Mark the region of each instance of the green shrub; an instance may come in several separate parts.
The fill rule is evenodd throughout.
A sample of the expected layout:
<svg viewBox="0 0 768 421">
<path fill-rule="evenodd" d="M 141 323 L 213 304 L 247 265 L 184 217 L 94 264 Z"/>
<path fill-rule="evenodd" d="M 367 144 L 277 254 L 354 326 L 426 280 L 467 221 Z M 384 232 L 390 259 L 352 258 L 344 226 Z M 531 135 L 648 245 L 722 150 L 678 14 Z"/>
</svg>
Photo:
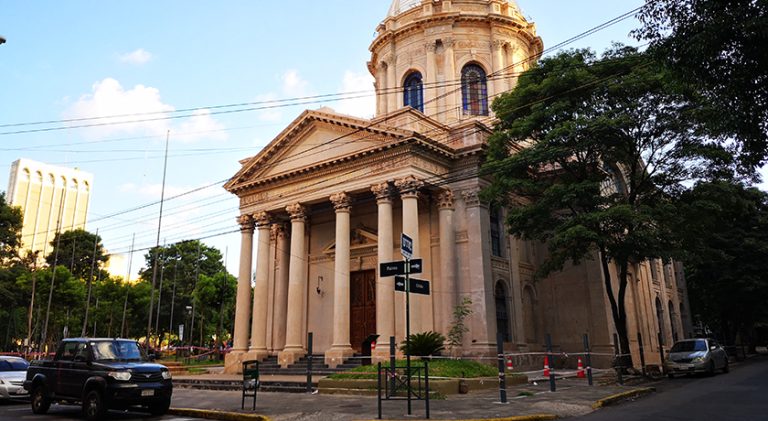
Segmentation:
<svg viewBox="0 0 768 421">
<path fill-rule="evenodd" d="M 410 334 L 410 349 L 407 341 L 403 341 L 400 346 L 400 351 L 416 356 L 435 356 L 440 355 L 440 352 L 444 350 L 445 337 L 440 333 L 432 331 Z"/>
</svg>

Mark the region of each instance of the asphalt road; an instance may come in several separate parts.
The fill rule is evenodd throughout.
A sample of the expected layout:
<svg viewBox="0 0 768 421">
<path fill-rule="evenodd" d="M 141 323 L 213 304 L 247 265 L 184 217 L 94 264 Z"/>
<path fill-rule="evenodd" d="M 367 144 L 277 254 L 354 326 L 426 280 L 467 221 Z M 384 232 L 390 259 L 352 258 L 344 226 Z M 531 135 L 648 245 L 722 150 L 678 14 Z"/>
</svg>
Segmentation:
<svg viewBox="0 0 768 421">
<path fill-rule="evenodd" d="M 719 373 L 711 377 L 701 375 L 678 377 L 672 380 L 666 380 L 655 385 L 658 392 L 633 402 L 623 403 L 617 406 L 605 408 L 577 419 L 581 421 L 600 421 L 617 420 L 628 421 L 643 420 L 666 421 L 700 420 L 711 421 L 729 420 L 751 421 L 768 421 L 768 357 L 761 356 L 739 364 L 732 364 L 730 373 L 726 374 Z"/>
<path fill-rule="evenodd" d="M 84 419 L 79 406 L 59 405 L 52 405 L 47 415 L 34 415 L 31 410 L 29 401 L 21 399 L 8 401 L 0 400 L 0 421 L 23 420 L 46 420 L 50 421 L 73 420 L 83 421 Z M 198 420 L 193 418 L 172 416 L 157 417 L 153 417 L 148 414 L 120 411 L 110 411 L 107 417 L 111 420 L 119 421 L 138 420 L 169 421 Z"/>
</svg>

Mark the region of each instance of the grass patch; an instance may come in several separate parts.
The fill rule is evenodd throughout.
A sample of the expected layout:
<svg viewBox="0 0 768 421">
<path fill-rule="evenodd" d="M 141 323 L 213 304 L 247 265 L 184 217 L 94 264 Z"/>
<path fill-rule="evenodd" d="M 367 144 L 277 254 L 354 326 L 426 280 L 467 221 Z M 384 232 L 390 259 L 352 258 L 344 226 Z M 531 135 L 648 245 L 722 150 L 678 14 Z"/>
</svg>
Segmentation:
<svg viewBox="0 0 768 421">
<path fill-rule="evenodd" d="M 434 360 L 429 363 L 429 373 L 430 377 L 472 378 L 487 377 L 497 377 L 498 373 L 496 368 L 476 361 L 462 360 Z M 329 376 L 332 379 L 377 379 L 377 366 L 373 365 L 365 365 L 340 373 Z M 425 362 L 418 360 L 412 360 L 411 367 L 423 367 Z M 406 360 L 398 360 L 396 364 L 398 368 L 406 366 Z M 382 367 L 389 367 L 389 362 L 382 363 Z"/>
<path fill-rule="evenodd" d="M 523 396 L 527 397 L 534 396 L 535 394 L 535 393 L 528 391 L 521 391 L 516 395 L 519 396 Z"/>
</svg>

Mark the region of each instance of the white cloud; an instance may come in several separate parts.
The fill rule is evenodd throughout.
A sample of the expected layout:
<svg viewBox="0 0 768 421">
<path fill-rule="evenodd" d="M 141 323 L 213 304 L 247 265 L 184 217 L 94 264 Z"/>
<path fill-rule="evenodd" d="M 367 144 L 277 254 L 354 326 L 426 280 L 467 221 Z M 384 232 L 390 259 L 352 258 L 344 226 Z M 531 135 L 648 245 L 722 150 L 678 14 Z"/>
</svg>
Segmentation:
<svg viewBox="0 0 768 421">
<path fill-rule="evenodd" d="M 296 69 L 289 69 L 279 76 L 280 84 L 280 92 L 269 92 L 258 95 L 254 98 L 254 102 L 260 102 L 259 106 L 264 108 L 258 114 L 258 120 L 272 123 L 281 121 L 284 117 L 283 109 L 282 105 L 285 103 L 279 100 L 295 98 L 299 98 L 313 95 L 309 82 L 302 78 Z"/>
<path fill-rule="evenodd" d="M 162 101 L 159 89 L 142 85 L 137 85 L 130 89 L 126 89 L 114 78 L 106 78 L 93 85 L 90 93 L 82 95 L 63 112 L 63 117 L 67 119 L 77 119 L 107 116 L 115 116 L 71 123 L 73 126 L 82 125 L 91 125 L 84 129 L 84 137 L 99 138 L 119 133 L 138 134 L 164 137 L 167 131 L 171 130 L 171 140 L 188 142 L 201 139 L 224 140 L 228 134 L 223 131 L 224 126 L 213 118 L 209 110 L 197 110 L 189 118 L 169 120 L 170 112 L 175 111 L 175 107 Z"/>
<path fill-rule="evenodd" d="M 297 97 L 306 96 L 308 93 L 308 89 L 309 83 L 298 75 L 298 71 L 292 69 L 287 71 L 282 76 L 283 88 L 283 93 L 285 97 Z"/>
<path fill-rule="evenodd" d="M 358 73 L 349 70 L 345 72 L 342 83 L 341 92 L 356 92 L 350 95 L 352 98 L 342 100 L 331 106 L 340 113 L 352 115 L 364 118 L 371 118 L 375 113 L 376 102 L 373 77 L 368 73 Z"/>
<path fill-rule="evenodd" d="M 119 59 L 121 62 L 136 65 L 141 65 L 145 64 L 151 60 L 153 56 L 150 52 L 148 52 L 142 48 L 140 48 L 131 52 L 119 55 Z"/>
</svg>

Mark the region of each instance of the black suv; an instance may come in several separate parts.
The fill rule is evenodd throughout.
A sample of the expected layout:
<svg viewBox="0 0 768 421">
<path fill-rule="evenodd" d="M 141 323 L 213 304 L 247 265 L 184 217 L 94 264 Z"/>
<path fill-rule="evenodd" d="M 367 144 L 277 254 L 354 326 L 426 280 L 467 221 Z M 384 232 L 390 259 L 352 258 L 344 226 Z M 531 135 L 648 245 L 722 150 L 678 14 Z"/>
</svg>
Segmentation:
<svg viewBox="0 0 768 421">
<path fill-rule="evenodd" d="M 45 414 L 53 401 L 65 403 L 81 403 L 85 417 L 89 420 L 102 419 L 108 409 L 124 409 L 135 406 L 145 407 L 154 415 L 161 415 L 167 412 L 171 402 L 172 390 L 171 374 L 165 366 L 150 362 L 136 341 L 125 339 L 76 338 L 62 340 L 53 360 L 43 360 L 31 361 L 23 387 L 31 393 L 32 411 L 36 414 Z"/>
</svg>

